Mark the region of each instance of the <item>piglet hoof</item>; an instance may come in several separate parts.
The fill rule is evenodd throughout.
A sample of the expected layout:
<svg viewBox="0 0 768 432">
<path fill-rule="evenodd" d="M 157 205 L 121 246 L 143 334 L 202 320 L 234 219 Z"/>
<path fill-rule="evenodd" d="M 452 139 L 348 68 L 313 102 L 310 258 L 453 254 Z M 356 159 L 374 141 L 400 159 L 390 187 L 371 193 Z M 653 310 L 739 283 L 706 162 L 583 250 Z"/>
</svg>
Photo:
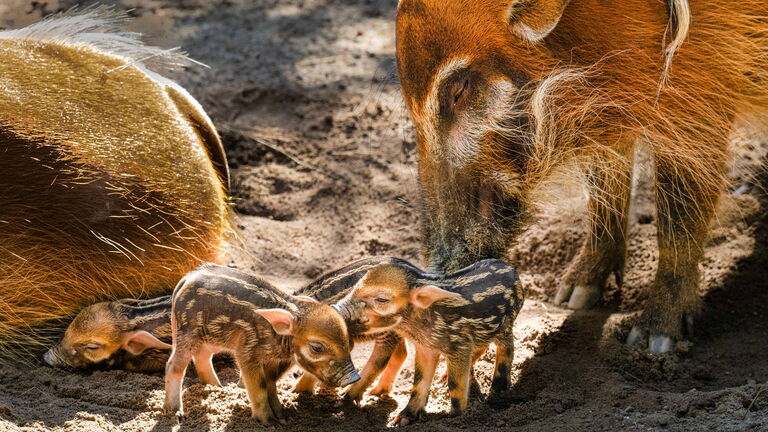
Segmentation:
<svg viewBox="0 0 768 432">
<path fill-rule="evenodd" d="M 672 338 L 666 335 L 652 335 L 649 339 L 648 347 L 650 352 L 654 354 L 661 354 L 666 353 L 672 350 L 674 346 L 674 343 Z"/>
<path fill-rule="evenodd" d="M 421 416 L 424 411 L 420 410 L 415 412 L 410 411 L 407 407 L 395 417 L 394 421 L 394 425 L 398 427 L 403 427 L 415 423 Z"/>
<path fill-rule="evenodd" d="M 185 414 L 181 408 L 172 407 L 170 408 L 164 408 L 163 410 L 163 414 L 169 418 L 173 418 L 180 422 L 184 417 Z"/>
</svg>

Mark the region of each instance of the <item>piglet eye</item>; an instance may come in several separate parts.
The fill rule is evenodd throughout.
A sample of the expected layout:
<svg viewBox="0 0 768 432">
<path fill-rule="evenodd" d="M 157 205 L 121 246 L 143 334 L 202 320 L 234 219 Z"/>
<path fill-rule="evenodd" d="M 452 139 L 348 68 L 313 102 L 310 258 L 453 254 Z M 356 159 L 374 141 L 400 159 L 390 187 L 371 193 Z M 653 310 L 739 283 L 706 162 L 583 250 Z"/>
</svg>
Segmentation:
<svg viewBox="0 0 768 432">
<path fill-rule="evenodd" d="M 318 354 L 323 353 L 325 350 L 324 346 L 320 344 L 313 343 L 309 345 L 313 353 Z"/>
<path fill-rule="evenodd" d="M 375 300 L 377 303 L 384 304 L 389 302 L 391 300 L 384 298 L 376 298 Z"/>
<path fill-rule="evenodd" d="M 82 347 L 86 350 L 90 350 L 92 351 L 100 349 L 102 347 L 99 345 L 93 344 L 89 344 Z"/>
</svg>

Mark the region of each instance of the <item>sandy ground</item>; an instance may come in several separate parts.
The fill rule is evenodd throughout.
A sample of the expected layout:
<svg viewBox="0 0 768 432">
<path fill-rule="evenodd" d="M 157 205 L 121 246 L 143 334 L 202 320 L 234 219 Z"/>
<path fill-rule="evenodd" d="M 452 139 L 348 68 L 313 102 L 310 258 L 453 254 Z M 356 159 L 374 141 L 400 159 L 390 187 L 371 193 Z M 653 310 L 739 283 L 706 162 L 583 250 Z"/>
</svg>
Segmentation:
<svg viewBox="0 0 768 432">
<path fill-rule="evenodd" d="M 245 249 L 253 256 L 233 255 L 235 263 L 293 290 L 320 273 L 361 257 L 379 254 L 400 256 L 419 263 L 415 144 L 401 100 L 395 73 L 393 23 L 396 0 L 111 0 L 136 18 L 132 27 L 147 33 L 151 42 L 165 47 L 180 46 L 211 68 L 195 67 L 173 75 L 201 101 L 221 130 L 233 172 L 233 198 Z M 444 383 L 435 384 L 426 419 L 410 430 L 768 430 L 768 223 L 758 185 L 738 179 L 749 187 L 727 197 L 716 222 L 703 265 L 705 303 L 693 342 L 678 344 L 675 355 L 652 357 L 616 342 L 627 333 L 629 320 L 641 309 L 656 266 L 654 217 L 647 183 L 639 179 L 632 218 L 630 255 L 624 288 L 608 290 L 600 309 L 576 313 L 550 304 L 558 280 L 584 236 L 580 198 L 559 199 L 560 207 L 547 209 L 510 252 L 510 260 L 519 268 L 530 294 L 518 321 L 514 387 L 507 399 L 491 406 L 475 397 L 465 417 L 447 419 L 448 399 Z M 16 369 L 0 368 L 0 430 L 133 431 L 235 431 L 261 428 L 250 417 L 245 391 L 235 386 L 236 370 L 222 369 L 223 388 L 204 387 L 188 377 L 184 399 L 188 415 L 180 425 L 162 416 L 163 377 L 116 371 L 74 375 L 45 367 Z M 397 382 L 391 399 L 366 398 L 361 408 L 340 407 L 334 394 L 299 396 L 290 391 L 296 375 L 290 373 L 279 383 L 281 400 L 289 407 L 291 421 L 280 430 L 375 430 L 385 428 L 392 417 L 407 401 L 412 369 L 410 360 Z M 3 0 L 0 4 L 0 27 L 16 27 L 36 21 L 41 15 L 71 7 L 76 1 Z M 736 138 L 753 162 L 765 140 L 754 133 Z M 489 386 L 493 354 L 486 353 L 476 370 L 483 391 Z M 370 347 L 356 348 L 355 361 L 362 364 Z"/>
</svg>

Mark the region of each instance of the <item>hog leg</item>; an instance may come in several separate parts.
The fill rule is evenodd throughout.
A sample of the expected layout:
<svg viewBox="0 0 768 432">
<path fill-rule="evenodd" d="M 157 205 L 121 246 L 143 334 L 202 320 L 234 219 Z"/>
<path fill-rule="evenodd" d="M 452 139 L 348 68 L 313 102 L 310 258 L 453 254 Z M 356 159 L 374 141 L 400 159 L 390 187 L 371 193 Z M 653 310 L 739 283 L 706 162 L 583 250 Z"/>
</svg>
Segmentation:
<svg viewBox="0 0 768 432">
<path fill-rule="evenodd" d="M 514 341 L 511 328 L 496 340 L 496 360 L 493 378 L 491 386 L 490 395 L 492 397 L 508 390 L 510 386 L 510 381 L 514 357 Z"/>
<path fill-rule="evenodd" d="M 392 334 L 400 339 L 395 342 L 395 346 L 389 361 L 376 386 L 369 394 L 381 397 L 387 396 L 390 392 L 403 364 L 406 361 L 408 354 L 405 341 L 394 333 Z"/>
<path fill-rule="evenodd" d="M 200 382 L 204 385 L 222 386 L 213 367 L 212 359 L 215 352 L 204 346 L 194 355 L 194 364 Z"/>
<path fill-rule="evenodd" d="M 308 372 L 304 372 L 300 379 L 296 384 L 294 388 L 294 392 L 305 393 L 314 393 L 316 386 L 318 382 L 318 379 Z"/>
<path fill-rule="evenodd" d="M 361 379 L 351 385 L 345 397 L 348 400 L 356 403 L 360 401 L 365 391 L 381 373 L 386 366 L 389 369 L 388 363 L 392 362 L 394 352 L 398 349 L 400 344 L 404 345 L 402 338 L 394 333 L 390 332 L 378 336 L 372 353 L 369 359 L 366 363 L 361 373 Z M 397 368 L 396 374 L 402 364 L 404 358 L 400 363 L 395 365 Z"/>
<path fill-rule="evenodd" d="M 251 406 L 252 412 L 252 417 L 258 419 L 260 423 L 266 425 L 274 417 L 270 405 L 268 392 L 269 384 L 263 366 L 256 362 L 249 359 L 242 359 L 242 357 L 237 359 L 241 369 L 242 376 Z"/>
<path fill-rule="evenodd" d="M 600 299 L 607 280 L 611 274 L 615 274 L 619 285 L 622 281 L 626 254 L 626 236 L 632 177 L 632 139 L 623 139 L 624 147 L 622 153 L 625 158 L 615 158 L 598 164 L 588 176 L 589 182 L 588 188 L 589 194 L 588 206 L 590 218 L 590 236 L 584 242 L 580 251 L 567 270 L 554 300 L 558 304 L 567 302 L 570 309 L 586 309 L 595 305 Z"/>
<path fill-rule="evenodd" d="M 165 394 L 164 412 L 168 415 L 175 415 L 179 417 L 183 416 L 182 393 L 182 386 L 187 367 L 192 358 L 193 349 L 182 337 L 176 340 L 170 357 L 166 364 L 165 377 Z"/>
<path fill-rule="evenodd" d="M 413 387 L 409 401 L 405 408 L 397 415 L 394 421 L 395 425 L 400 426 L 405 426 L 412 423 L 420 417 L 427 403 L 432 383 L 439 358 L 439 352 L 420 346 L 416 348 L 415 360 L 414 381 Z"/>
<path fill-rule="evenodd" d="M 279 400 L 276 386 L 276 382 L 287 368 L 282 362 L 270 362 L 265 367 L 265 371 L 267 386 L 268 402 L 272 412 L 281 424 L 285 424 L 285 417 L 282 404 Z"/>
<path fill-rule="evenodd" d="M 451 398 L 451 415 L 456 416 L 460 415 L 467 408 L 469 396 L 470 376 L 472 371 L 472 356 L 473 350 L 466 347 L 460 347 L 447 354 L 448 378 L 448 387 Z"/>
<path fill-rule="evenodd" d="M 715 209 L 721 189 L 722 182 L 713 181 L 723 177 L 725 162 L 719 162 L 715 150 L 707 153 L 708 161 L 700 161 L 701 165 L 696 167 L 696 172 L 683 170 L 678 164 L 672 164 L 660 158 L 656 164 L 656 203 L 659 216 L 658 226 L 659 264 L 655 280 L 651 287 L 651 294 L 639 325 L 633 328 L 627 340 L 627 344 L 634 345 L 643 340 L 645 335 L 649 335 L 648 348 L 652 353 L 663 353 L 671 350 L 675 339 L 682 337 L 683 323 L 692 331 L 692 317 L 700 306 L 700 299 L 697 290 L 699 282 L 699 271 L 698 266 L 703 254 L 703 245 L 708 233 L 708 226 Z"/>
</svg>

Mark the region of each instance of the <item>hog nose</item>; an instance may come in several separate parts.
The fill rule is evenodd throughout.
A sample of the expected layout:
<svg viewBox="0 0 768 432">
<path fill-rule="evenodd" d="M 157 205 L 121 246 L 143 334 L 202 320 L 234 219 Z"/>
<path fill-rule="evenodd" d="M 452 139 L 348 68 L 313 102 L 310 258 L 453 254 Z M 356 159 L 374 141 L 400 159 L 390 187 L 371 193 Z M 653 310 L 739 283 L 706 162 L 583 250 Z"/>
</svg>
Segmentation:
<svg viewBox="0 0 768 432">
<path fill-rule="evenodd" d="M 357 371 L 353 369 L 353 370 L 346 375 L 343 380 L 343 381 L 340 386 L 341 387 L 347 386 L 360 380 L 361 378 Z"/>
<path fill-rule="evenodd" d="M 43 358 L 44 362 L 50 366 L 54 366 L 53 359 L 52 349 L 50 350 L 48 350 L 43 356 Z"/>
</svg>

